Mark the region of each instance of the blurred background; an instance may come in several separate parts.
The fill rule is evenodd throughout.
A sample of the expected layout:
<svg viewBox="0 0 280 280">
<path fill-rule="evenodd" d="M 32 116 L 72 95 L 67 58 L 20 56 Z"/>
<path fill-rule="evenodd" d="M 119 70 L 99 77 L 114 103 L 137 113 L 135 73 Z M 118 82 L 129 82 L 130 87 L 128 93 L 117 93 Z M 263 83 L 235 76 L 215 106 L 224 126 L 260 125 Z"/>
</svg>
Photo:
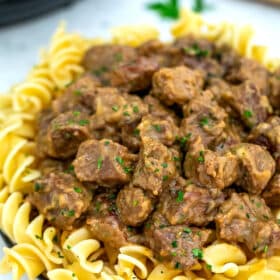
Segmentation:
<svg viewBox="0 0 280 280">
<path fill-rule="evenodd" d="M 163 39 L 168 38 L 168 32 L 172 19 L 161 18 L 158 13 L 147 8 L 147 3 L 162 2 L 167 2 L 171 0 L 56 0 L 0 0 L 0 92 L 5 92 L 13 84 L 22 80 L 30 68 L 35 64 L 38 59 L 38 50 L 47 44 L 50 38 L 57 26 L 62 20 L 66 20 L 68 30 L 72 31 L 76 31 L 90 37 L 99 36 L 108 37 L 110 28 L 117 25 L 146 23 L 155 25 L 161 30 Z M 279 34 L 280 20 L 280 9 L 278 5 L 267 5 L 265 0 L 261 1 L 219 0 L 196 1 L 190 0 L 178 0 L 181 6 L 193 7 L 197 2 L 207 2 L 207 7 L 201 11 L 204 17 L 211 21 L 227 20 L 241 24 L 244 23 L 251 23 L 256 27 L 258 35 L 256 40 L 272 47 L 273 52 L 276 53 L 278 48 L 280 51 L 280 38 Z M 31 17 L 23 21 L 16 21 L 21 18 L 25 18 Z M 12 24 L 2 25 L 9 22 L 15 22 Z M 270 0 L 280 2 L 279 0 Z M 50 11 L 45 14 L 44 11 Z"/>
</svg>

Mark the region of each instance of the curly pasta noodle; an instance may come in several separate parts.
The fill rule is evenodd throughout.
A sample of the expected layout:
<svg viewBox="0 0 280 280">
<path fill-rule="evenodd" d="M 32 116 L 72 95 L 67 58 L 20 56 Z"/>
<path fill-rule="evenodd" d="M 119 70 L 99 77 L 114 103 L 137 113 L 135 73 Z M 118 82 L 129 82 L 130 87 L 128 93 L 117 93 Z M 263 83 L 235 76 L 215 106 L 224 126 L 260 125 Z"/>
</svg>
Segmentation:
<svg viewBox="0 0 280 280">
<path fill-rule="evenodd" d="M 158 279 L 169 280 L 201 280 L 205 279 L 218 280 L 243 280 L 280 279 L 280 257 L 276 256 L 266 259 L 254 259 L 248 262 L 244 253 L 239 247 L 223 243 L 217 243 L 203 249 L 204 263 L 185 274 L 180 270 L 168 267 L 154 259 L 152 251 L 145 247 L 133 244 L 122 247 L 116 252 L 106 245 L 102 246 L 98 240 L 93 239 L 87 228 L 83 227 L 72 232 L 60 232 L 55 228 L 46 225 L 44 216 L 40 215 L 32 217 L 32 211 L 31 204 L 24 199 L 24 193 L 31 191 L 31 182 L 41 174 L 36 169 L 34 152 L 35 122 L 39 112 L 48 106 L 52 99 L 59 95 L 64 87 L 84 72 L 83 68 L 80 63 L 87 48 L 104 42 L 100 39 L 86 39 L 77 34 L 67 34 L 62 24 L 53 37 L 49 48 L 42 53 L 40 62 L 29 74 L 24 82 L 13 87 L 8 95 L 1 96 L 0 103 L 0 227 L 16 245 L 11 248 L 4 248 L 5 257 L 0 264 L 0 273 L 7 273 L 12 271 L 14 279 L 18 280 L 25 272 L 29 279 L 35 279 L 40 273 L 45 273 L 50 280 L 132 280 L 143 279 L 154 280 Z M 172 27 L 172 34 L 177 37 L 192 33 L 199 35 L 215 42 L 219 45 L 228 44 L 244 56 L 254 59 L 262 63 L 271 70 L 275 69 L 280 64 L 280 60 L 273 59 L 268 57 L 266 47 L 252 44 L 254 32 L 251 26 L 238 27 L 226 22 L 217 25 L 207 23 L 198 15 L 186 10 L 182 10 L 180 20 Z M 112 43 L 136 46 L 148 40 L 158 38 L 159 33 L 155 28 L 148 26 L 135 27 L 131 26 L 125 26 L 112 29 Z M 198 270 L 203 270 L 207 278 L 198 277 Z M 109 260 L 109 264 L 103 260 L 104 254 Z M 205 268 L 211 266 L 211 272 Z M 279 211 L 275 214 L 280 217 Z"/>
</svg>

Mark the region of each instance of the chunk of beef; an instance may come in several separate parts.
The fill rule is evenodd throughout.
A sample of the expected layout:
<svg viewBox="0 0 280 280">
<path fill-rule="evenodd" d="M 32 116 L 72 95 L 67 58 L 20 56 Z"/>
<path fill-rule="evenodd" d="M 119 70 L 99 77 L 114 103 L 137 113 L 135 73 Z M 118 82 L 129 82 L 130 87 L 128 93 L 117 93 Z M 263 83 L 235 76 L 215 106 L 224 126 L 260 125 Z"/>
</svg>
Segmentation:
<svg viewBox="0 0 280 280">
<path fill-rule="evenodd" d="M 188 135 L 194 138 L 200 136 L 203 142 L 206 147 L 216 140 L 218 138 L 222 137 L 226 124 L 225 122 L 227 115 L 223 108 L 221 108 L 213 98 L 213 94 L 209 91 L 204 91 L 189 103 L 185 105 L 183 108 L 185 118 L 182 120 L 180 128 L 180 136 L 185 137 Z"/>
<path fill-rule="evenodd" d="M 272 178 L 265 189 L 262 195 L 262 196 L 265 200 L 268 206 L 269 205 L 271 207 L 280 207 L 280 174 L 278 173 L 276 173 Z"/>
<path fill-rule="evenodd" d="M 104 45 L 95 46 L 91 47 L 86 53 L 83 59 L 82 64 L 86 69 L 86 70 L 91 71 L 92 74 L 102 81 L 103 85 L 108 83 L 108 76 L 109 72 L 113 70 L 121 64 L 124 63 L 135 60 L 137 57 L 137 53 L 135 48 L 121 45 L 103 44 Z"/>
<path fill-rule="evenodd" d="M 213 221 L 218 211 L 218 207 L 222 204 L 223 200 L 223 193 L 215 189 L 208 189 L 199 187 L 194 184 L 193 185 L 191 181 L 187 181 L 181 177 L 178 177 L 170 182 L 169 186 L 163 192 L 160 198 L 159 210 L 162 214 L 168 221 L 172 225 L 185 225 L 204 226 Z"/>
<path fill-rule="evenodd" d="M 153 209 L 153 200 L 151 196 L 140 188 L 130 186 L 126 186 L 118 193 L 117 200 L 117 208 L 119 212 L 120 218 L 123 223 L 130 226 L 138 226 L 142 224 L 146 220 Z"/>
<path fill-rule="evenodd" d="M 137 95 L 120 94 L 117 89 L 113 88 L 103 88 L 98 91 L 96 96 L 95 103 L 95 115 L 93 115 L 91 121 L 91 125 L 92 129 L 100 129 L 104 128 L 108 124 L 112 124 L 116 125 L 120 127 L 123 125 L 132 123 L 138 121 L 140 121 L 143 115 L 147 114 L 148 110 L 147 105 L 143 103 L 140 97 L 136 96 Z"/>
<path fill-rule="evenodd" d="M 202 77 L 199 72 L 190 69 L 184 66 L 179 66 L 174 68 L 162 68 L 154 74 L 153 79 L 153 87 L 152 94 L 163 102 L 167 105 L 171 105 L 175 103 L 179 104 L 183 104 L 189 101 L 195 97 L 201 90 L 203 85 L 203 81 Z"/>
<path fill-rule="evenodd" d="M 171 117 L 164 119 L 152 116 L 153 115 L 148 115 L 144 117 L 143 118 L 141 122 L 138 126 L 137 128 L 139 129 L 141 139 L 145 138 L 143 137 L 148 137 L 158 141 L 167 146 L 171 146 L 174 142 L 178 133 L 178 129 L 173 120 Z"/>
<path fill-rule="evenodd" d="M 118 216 L 117 211 L 116 203 L 114 194 L 106 193 L 102 193 L 95 197 L 90 209 L 86 222 L 94 238 L 102 241 L 106 244 L 114 248 L 119 248 L 122 246 L 127 245 L 129 237 L 134 234 L 133 229 L 128 230 L 128 229 L 121 221 Z"/>
<path fill-rule="evenodd" d="M 159 66 L 155 59 L 143 57 L 139 57 L 139 58 L 131 62 L 126 63 L 122 64 L 118 67 L 116 67 L 114 71 L 111 72 L 109 77 L 111 86 L 116 87 L 126 92 L 132 92 L 144 90 L 149 89 L 151 85 L 152 81 L 152 77 L 154 73 L 158 70 Z"/>
<path fill-rule="evenodd" d="M 120 142 L 121 140 L 121 129 L 113 124 L 112 125 L 108 124 L 106 124 L 106 126 L 100 129 L 91 128 L 96 126 L 95 125 L 95 124 L 91 118 L 90 127 L 90 133 L 93 138 L 99 140 L 105 139 L 109 139 L 115 142 Z"/>
<path fill-rule="evenodd" d="M 49 222 L 58 228 L 64 230 L 70 230 L 80 225 L 79 221 L 82 219 L 83 215 L 88 209 L 92 196 L 90 192 L 74 177 L 72 175 L 60 172 L 52 172 L 36 180 L 33 193 L 29 194 L 28 199 L 39 211 L 40 213 L 44 215 Z"/>
<path fill-rule="evenodd" d="M 216 221 L 219 237 L 227 242 L 244 244 L 250 252 L 259 256 L 269 256 L 279 254 L 280 246 L 280 231 L 279 227 L 275 222 L 270 210 L 266 205 L 264 200 L 257 196 L 243 193 L 241 194 L 233 193 L 229 199 L 224 202 L 220 209 L 220 211 L 216 218 Z"/>
<path fill-rule="evenodd" d="M 117 143 L 111 141 L 107 139 L 104 139 L 99 141 L 95 140 L 87 140 L 80 145 L 76 158 L 73 163 L 75 171 L 75 173 L 80 181 L 84 181 L 97 183 L 102 186 L 110 187 L 128 183 L 131 177 L 131 173 L 133 169 L 135 161 L 137 160 L 137 156 L 128 152 L 127 148 Z"/>
<path fill-rule="evenodd" d="M 250 136 L 249 134 L 248 139 L 249 141 L 265 147 L 273 154 L 276 160 L 280 155 L 280 117 L 276 116 L 274 116 L 269 118 L 266 122 L 261 123 L 252 130 Z"/>
<path fill-rule="evenodd" d="M 268 151 L 258 145 L 250 144 L 246 143 L 242 143 L 231 148 L 233 154 L 238 157 L 240 164 L 240 174 L 236 184 L 240 186 L 250 193 L 255 194 L 259 194 L 263 191 L 270 179 L 273 175 L 275 171 L 275 162 Z"/>
<path fill-rule="evenodd" d="M 211 91 L 214 96 L 215 100 L 217 100 L 220 104 L 221 102 L 222 96 L 224 96 L 226 92 L 231 91 L 231 86 L 224 80 L 220 78 L 214 77 L 208 79 L 207 88 L 207 89 Z M 228 95 L 227 93 L 226 95 Z"/>
<path fill-rule="evenodd" d="M 52 102 L 52 109 L 55 114 L 63 113 L 67 111 L 74 110 L 82 111 L 88 113 L 93 113 L 93 105 L 97 88 L 100 84 L 99 82 L 88 74 L 78 79 L 65 90 L 65 92 Z"/>
<path fill-rule="evenodd" d="M 203 254 L 202 247 L 209 242 L 212 234 L 211 230 L 195 228 L 191 228 L 186 226 L 176 225 L 178 226 L 170 226 L 163 223 L 164 219 L 158 217 L 157 211 L 154 218 L 146 224 L 145 235 L 147 241 L 147 245 L 155 252 L 156 256 L 161 260 L 166 262 L 170 262 L 173 267 L 183 269 L 187 271 L 188 270 L 195 265 L 198 264 L 198 260 L 202 260 Z M 157 225 L 160 223 L 158 227 Z"/>
<path fill-rule="evenodd" d="M 130 124 L 124 125 L 121 128 L 121 137 L 122 143 L 132 151 L 134 152 L 138 152 L 140 148 L 141 141 L 140 136 L 140 132 L 138 128 L 137 129 L 138 123 L 139 122 L 135 122 Z"/>
<path fill-rule="evenodd" d="M 235 64 L 229 72 L 227 76 L 226 75 L 226 80 L 234 84 L 235 84 L 241 83 L 248 80 L 253 84 L 255 85 L 262 95 L 268 95 L 269 89 L 269 74 L 267 69 L 256 61 L 251 59 L 245 58 L 241 58 L 238 63 Z"/>
<path fill-rule="evenodd" d="M 139 159 L 138 163 L 137 163 L 132 182 L 134 186 L 140 187 L 145 190 L 150 191 L 155 195 L 159 195 L 162 190 L 164 184 L 174 177 L 176 173 L 176 168 L 172 153 L 167 147 L 160 143 L 148 137 L 142 138 L 142 146 L 140 150 Z"/>
<path fill-rule="evenodd" d="M 81 142 L 82 142 L 90 137 L 89 133 L 88 124 L 89 124 L 88 115 L 79 111 L 68 111 L 70 112 L 63 113 L 54 118 L 48 126 L 46 130 L 44 127 L 37 137 L 37 141 L 38 149 L 42 150 L 39 152 L 44 154 L 55 158 L 59 158 L 63 159 L 68 158 L 76 154 L 78 148 Z"/>
<path fill-rule="evenodd" d="M 223 93 L 223 99 L 230 104 L 239 115 L 239 117 L 243 120 L 244 124 L 251 128 L 261 122 L 266 120 L 271 109 L 267 96 L 261 94 L 260 90 L 256 86 L 255 84 L 250 81 L 246 81 L 240 85 L 233 87 L 232 91 L 228 91 Z"/>
<path fill-rule="evenodd" d="M 184 168 L 185 175 L 189 178 L 195 183 L 201 186 L 209 188 L 216 188 L 221 189 L 225 188 L 229 186 L 236 181 L 239 175 L 239 169 L 238 160 L 237 156 L 229 152 L 219 153 L 211 151 L 212 150 L 205 149 L 201 142 L 201 138 L 197 138 L 192 144 L 188 152 L 185 157 Z"/>
<path fill-rule="evenodd" d="M 280 108 L 280 67 L 279 67 L 270 78 L 270 85 L 269 100 L 271 104 L 275 109 L 279 110 Z"/>
<path fill-rule="evenodd" d="M 38 164 L 38 168 L 43 175 L 47 175 L 51 173 L 56 171 L 58 172 L 62 172 L 66 170 L 69 165 L 69 162 L 61 161 L 50 158 L 43 158 Z"/>
<path fill-rule="evenodd" d="M 151 58 L 150 57 L 157 61 L 158 65 L 160 65 L 160 67 L 168 67 L 175 66 L 179 64 L 182 58 L 182 56 L 181 51 L 177 48 L 170 44 L 163 43 L 158 40 L 151 40 L 146 42 L 139 46 L 137 50 L 139 55 Z"/>
</svg>

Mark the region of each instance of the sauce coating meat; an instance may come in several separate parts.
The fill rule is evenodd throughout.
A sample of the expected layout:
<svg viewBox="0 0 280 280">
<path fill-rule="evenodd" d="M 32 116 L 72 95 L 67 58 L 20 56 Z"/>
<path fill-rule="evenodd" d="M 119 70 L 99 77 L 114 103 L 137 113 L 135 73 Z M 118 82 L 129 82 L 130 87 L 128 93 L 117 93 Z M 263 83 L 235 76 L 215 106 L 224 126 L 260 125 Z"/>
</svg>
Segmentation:
<svg viewBox="0 0 280 280">
<path fill-rule="evenodd" d="M 203 260 L 203 247 L 214 242 L 226 242 L 241 246 L 249 259 L 255 257 L 268 257 L 280 253 L 280 229 L 275 214 L 275 207 L 280 207 L 280 68 L 272 74 L 257 62 L 241 56 L 228 46 L 217 46 L 212 42 L 193 36 L 186 36 L 167 44 L 154 39 L 135 48 L 129 46 L 108 44 L 94 46 L 87 51 L 82 62 L 86 72 L 74 81 L 41 114 L 38 121 L 36 142 L 38 161 L 41 177 L 34 182 L 34 191 L 26 197 L 37 210 L 45 216 L 49 223 L 63 230 L 71 230 L 86 225 L 93 237 L 103 242 L 106 246 L 117 249 L 133 242 L 150 247 L 158 259 L 178 269 L 187 271 Z"/>
</svg>

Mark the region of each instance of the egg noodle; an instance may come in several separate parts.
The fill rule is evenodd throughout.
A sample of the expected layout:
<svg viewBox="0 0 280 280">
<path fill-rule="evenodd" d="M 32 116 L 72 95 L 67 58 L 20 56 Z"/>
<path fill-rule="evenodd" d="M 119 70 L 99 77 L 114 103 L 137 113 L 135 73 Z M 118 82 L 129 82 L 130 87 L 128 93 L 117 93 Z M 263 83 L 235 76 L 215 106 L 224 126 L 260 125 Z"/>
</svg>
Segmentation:
<svg viewBox="0 0 280 280">
<path fill-rule="evenodd" d="M 34 141 L 35 133 L 35 121 L 40 111 L 50 104 L 51 100 L 58 96 L 66 85 L 82 74 L 84 70 L 80 64 L 82 58 L 86 50 L 92 45 L 103 43 L 100 39 L 88 40 L 77 34 L 66 33 L 62 24 L 53 36 L 49 48 L 41 53 L 40 63 L 32 69 L 25 81 L 11 88 L 10 93 L 0 96 L 0 229 L 16 244 L 11 248 L 4 248 L 4 257 L 0 264 L 0 273 L 12 273 L 14 280 L 19 280 L 24 273 L 30 279 L 34 279 L 41 274 L 52 280 L 129 280 L 143 279 L 154 280 L 158 279 L 169 280 L 200 280 L 204 279 L 219 280 L 259 280 L 264 279 L 273 280 L 280 279 L 280 256 L 274 256 L 267 259 L 253 259 L 248 262 L 245 254 L 239 247 L 224 243 L 215 243 L 203 249 L 203 261 L 186 274 L 177 269 L 166 267 L 155 259 L 151 250 L 145 247 L 133 244 L 123 247 L 118 251 L 102 244 L 97 240 L 93 239 L 89 231 L 83 227 L 72 232 L 62 231 L 46 225 L 44 217 L 40 215 L 33 217 L 30 203 L 24 200 L 24 195 L 31 191 L 33 180 L 39 177 L 40 173 L 36 168 L 35 145 Z M 256 60 L 266 66 L 270 70 L 274 70 L 280 63 L 279 59 L 269 59 L 267 47 L 252 44 L 254 31 L 251 26 L 238 27 L 227 22 L 223 22 L 219 24 L 210 24 L 206 22 L 198 15 L 186 10 L 182 10 L 180 18 L 171 30 L 173 36 L 177 38 L 192 33 L 199 37 L 203 37 L 213 41 L 218 45 L 227 44 L 231 46 L 242 55 Z M 157 38 L 160 34 L 154 27 L 146 26 L 125 26 L 112 29 L 112 42 L 116 44 L 123 44 L 136 46 L 148 40 Z M 202 270 L 208 276 L 204 278 L 200 277 Z"/>
</svg>

